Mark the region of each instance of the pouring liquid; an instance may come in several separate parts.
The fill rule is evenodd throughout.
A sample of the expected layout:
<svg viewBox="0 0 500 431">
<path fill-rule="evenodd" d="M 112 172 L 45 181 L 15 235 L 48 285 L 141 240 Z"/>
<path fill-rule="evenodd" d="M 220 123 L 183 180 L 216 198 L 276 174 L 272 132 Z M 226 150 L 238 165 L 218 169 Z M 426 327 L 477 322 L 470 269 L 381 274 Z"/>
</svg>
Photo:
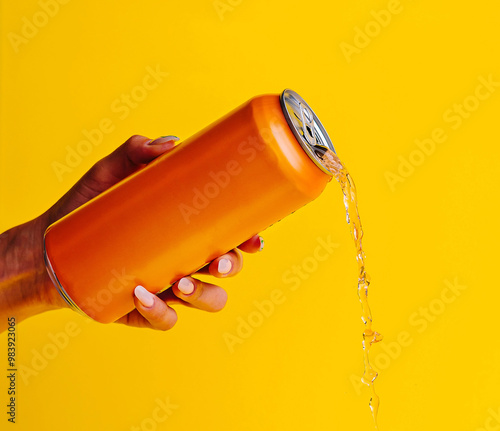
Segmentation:
<svg viewBox="0 0 500 431">
<path fill-rule="evenodd" d="M 369 359 L 370 349 L 373 344 L 383 339 L 382 335 L 372 329 L 372 316 L 368 301 L 368 290 L 370 283 L 370 278 L 365 269 L 365 255 L 362 246 L 363 231 L 360 219 L 357 203 L 357 195 L 355 185 L 347 170 L 338 157 L 333 151 L 326 150 L 321 157 L 325 166 L 330 170 L 340 185 L 343 193 L 347 221 L 356 250 L 356 258 L 358 266 L 358 284 L 357 291 L 362 310 L 361 318 L 365 326 L 362 338 L 362 342 L 364 365 L 364 371 L 361 381 L 370 388 L 371 393 L 371 397 L 369 405 L 376 429 L 378 430 L 377 419 L 379 404 L 379 398 L 375 391 L 374 382 L 378 375 L 371 365 Z"/>
</svg>

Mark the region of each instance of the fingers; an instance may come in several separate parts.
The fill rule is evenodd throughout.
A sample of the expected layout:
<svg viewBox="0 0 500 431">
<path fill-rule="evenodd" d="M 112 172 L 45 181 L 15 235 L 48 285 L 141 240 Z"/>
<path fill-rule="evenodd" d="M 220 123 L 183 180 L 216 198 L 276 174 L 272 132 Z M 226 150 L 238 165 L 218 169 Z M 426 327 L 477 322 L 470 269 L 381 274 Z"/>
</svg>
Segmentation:
<svg viewBox="0 0 500 431">
<path fill-rule="evenodd" d="M 169 306 L 173 304 L 180 304 L 210 312 L 216 312 L 221 310 L 225 305 L 227 301 L 227 294 L 221 287 L 200 281 L 190 277 L 184 277 L 174 284 L 171 289 L 166 290 L 158 296 L 153 294 L 142 286 L 137 286 L 134 291 L 134 300 L 136 309 L 120 319 L 116 322 L 136 327 L 148 327 L 153 329 L 165 331 L 171 329 L 177 321 L 177 313 Z"/>
<path fill-rule="evenodd" d="M 263 250 L 264 242 L 263 238 L 258 235 L 255 235 L 243 243 L 235 249 L 215 259 L 204 267 L 197 271 L 197 273 L 211 275 L 221 279 L 235 275 L 241 271 L 243 264 L 243 260 L 241 250 L 242 250 L 248 253 L 253 253 Z"/>
<path fill-rule="evenodd" d="M 170 288 L 163 292 L 158 296 L 151 293 L 142 286 L 137 286 L 134 292 L 135 310 L 117 321 L 135 327 L 148 327 L 160 330 L 167 330 L 172 328 L 177 321 L 177 314 L 169 305 L 178 304 L 185 305 L 205 311 L 214 312 L 221 310 L 227 302 L 227 294 L 225 290 L 218 286 L 198 280 L 192 277 L 183 277 Z M 215 259 L 197 272 L 212 275 L 219 278 L 229 277 L 238 273 L 242 269 L 243 262 L 241 250 L 252 253 L 262 250 L 264 242 L 260 235 L 255 235 L 235 249 Z"/>
<path fill-rule="evenodd" d="M 183 277 L 169 289 L 174 295 L 185 303 L 191 306 L 205 311 L 214 312 L 220 311 L 225 305 L 227 301 L 227 294 L 225 290 L 218 286 L 195 279 L 191 277 Z M 169 303 L 168 298 L 166 303 Z"/>
<path fill-rule="evenodd" d="M 259 235 L 254 235 L 248 240 L 242 243 L 238 248 L 239 249 L 245 252 L 250 253 L 254 253 L 260 251 L 264 248 L 264 239 Z"/>
<path fill-rule="evenodd" d="M 175 147 L 175 142 L 180 139 L 171 135 L 152 140 L 144 136 L 134 135 L 123 144 L 110 154 L 96 163 L 53 207 L 48 210 L 48 222 L 52 223 L 93 198 L 136 171 L 159 156 Z"/>
<path fill-rule="evenodd" d="M 136 310 L 134 310 L 122 318 L 117 322 L 137 327 L 149 327 L 154 329 L 166 331 L 172 328 L 177 321 L 177 313 L 161 299 L 148 291 L 142 286 L 137 286 L 134 291 L 134 299 Z"/>
<path fill-rule="evenodd" d="M 143 136 L 138 135 L 134 135 L 109 155 L 97 163 L 103 165 L 102 169 L 120 179 L 124 178 L 134 172 L 144 164 L 148 163 L 160 155 L 174 147 L 179 138 L 172 136 L 165 136 L 152 140 Z"/>
<path fill-rule="evenodd" d="M 233 276 L 240 272 L 242 268 L 243 264 L 243 259 L 241 251 L 235 249 L 215 259 L 204 267 L 196 272 L 200 274 L 205 274 L 214 276 L 218 278 L 223 278 Z"/>
<path fill-rule="evenodd" d="M 80 181 L 91 189 L 96 195 L 100 193 L 138 170 L 165 152 L 174 148 L 175 142 L 180 139 L 172 135 L 152 140 L 144 136 L 136 135 L 130 138 L 123 144 L 110 154 L 95 164 Z"/>
<path fill-rule="evenodd" d="M 177 320 L 177 314 L 169 305 L 178 304 L 185 305 L 205 311 L 214 312 L 221 310 L 227 302 L 227 294 L 225 290 L 218 286 L 198 280 L 190 276 L 182 278 L 171 287 L 158 296 L 151 293 L 142 286 L 137 286 L 134 292 L 136 309 L 117 321 L 135 327 L 148 327 L 160 330 L 167 330 L 172 328 Z M 209 274 L 219 278 L 233 276 L 241 270 L 243 263 L 241 250 L 252 253 L 262 250 L 265 241 L 258 235 L 254 235 L 237 248 L 215 259 L 197 273 Z"/>
</svg>

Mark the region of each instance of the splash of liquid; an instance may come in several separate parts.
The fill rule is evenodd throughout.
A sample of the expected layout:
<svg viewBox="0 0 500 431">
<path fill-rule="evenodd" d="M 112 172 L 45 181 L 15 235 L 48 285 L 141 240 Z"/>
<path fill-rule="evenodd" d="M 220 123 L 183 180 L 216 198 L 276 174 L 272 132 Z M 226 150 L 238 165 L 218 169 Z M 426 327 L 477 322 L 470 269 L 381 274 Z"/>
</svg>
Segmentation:
<svg viewBox="0 0 500 431">
<path fill-rule="evenodd" d="M 370 278 L 365 269 L 365 256 L 362 245 L 363 231 L 358 210 L 356 189 L 353 181 L 347 170 L 335 153 L 327 149 L 321 156 L 323 163 L 333 174 L 340 185 L 343 193 L 347 221 L 356 249 L 356 258 L 358 265 L 358 287 L 357 292 L 361 304 L 362 312 L 361 318 L 365 326 L 362 339 L 364 366 L 364 373 L 361 380 L 365 384 L 370 387 L 371 395 L 370 404 L 369 404 L 376 430 L 378 430 L 377 419 L 379 404 L 379 398 L 375 391 L 374 382 L 378 375 L 371 365 L 369 358 L 370 349 L 373 344 L 383 339 L 382 335 L 372 329 L 372 316 L 368 301 L 368 290 L 370 283 Z"/>
</svg>

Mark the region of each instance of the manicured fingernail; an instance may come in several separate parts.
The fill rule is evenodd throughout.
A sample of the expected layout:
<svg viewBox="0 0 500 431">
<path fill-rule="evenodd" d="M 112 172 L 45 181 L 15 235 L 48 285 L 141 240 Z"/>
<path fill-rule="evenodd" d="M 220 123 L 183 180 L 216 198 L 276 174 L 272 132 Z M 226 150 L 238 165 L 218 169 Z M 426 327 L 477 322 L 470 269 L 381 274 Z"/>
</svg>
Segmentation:
<svg viewBox="0 0 500 431">
<path fill-rule="evenodd" d="M 232 264 L 230 260 L 226 259 L 221 259 L 218 264 L 218 272 L 222 274 L 226 274 L 229 273 L 232 267 Z"/>
<path fill-rule="evenodd" d="M 154 295 L 148 291 L 143 287 L 143 286 L 139 285 L 135 287 L 134 293 L 135 295 L 139 301 L 144 307 L 149 308 L 153 306 L 154 302 Z"/>
<path fill-rule="evenodd" d="M 173 135 L 170 135 L 166 136 L 162 136 L 151 141 L 146 145 L 160 145 L 165 143 L 174 141 L 175 142 L 180 140 L 179 138 Z"/>
<path fill-rule="evenodd" d="M 194 290 L 195 287 L 193 282 L 187 278 L 181 278 L 178 283 L 177 287 L 183 294 L 188 295 L 192 294 Z"/>
<path fill-rule="evenodd" d="M 263 238 L 259 236 L 260 244 L 259 251 L 262 251 L 264 247 L 265 243 Z"/>
</svg>

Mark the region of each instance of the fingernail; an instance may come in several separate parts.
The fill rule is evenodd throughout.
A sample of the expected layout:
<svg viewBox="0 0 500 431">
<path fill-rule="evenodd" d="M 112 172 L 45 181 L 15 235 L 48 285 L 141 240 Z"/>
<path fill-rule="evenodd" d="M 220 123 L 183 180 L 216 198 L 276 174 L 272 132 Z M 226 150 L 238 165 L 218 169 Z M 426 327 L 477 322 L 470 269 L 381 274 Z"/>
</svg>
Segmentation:
<svg viewBox="0 0 500 431">
<path fill-rule="evenodd" d="M 260 244 L 259 251 L 262 251 L 264 247 L 265 243 L 263 238 L 259 236 Z"/>
<path fill-rule="evenodd" d="M 181 278 L 178 283 L 177 287 L 183 294 L 188 295 L 192 294 L 194 290 L 195 287 L 193 282 L 187 278 Z"/>
<path fill-rule="evenodd" d="M 154 295 L 148 291 L 143 287 L 143 286 L 139 285 L 135 287 L 134 293 L 135 295 L 139 301 L 144 307 L 149 308 L 153 306 L 154 302 Z"/>
<path fill-rule="evenodd" d="M 180 140 L 181 139 L 173 135 L 170 135 L 166 136 L 162 136 L 151 141 L 146 145 L 159 145 L 164 144 L 164 143 L 173 141 L 175 142 Z"/>
<path fill-rule="evenodd" d="M 226 259 L 221 259 L 218 264 L 218 272 L 222 274 L 226 274 L 229 273 L 232 267 L 232 264 L 230 260 Z"/>
</svg>

